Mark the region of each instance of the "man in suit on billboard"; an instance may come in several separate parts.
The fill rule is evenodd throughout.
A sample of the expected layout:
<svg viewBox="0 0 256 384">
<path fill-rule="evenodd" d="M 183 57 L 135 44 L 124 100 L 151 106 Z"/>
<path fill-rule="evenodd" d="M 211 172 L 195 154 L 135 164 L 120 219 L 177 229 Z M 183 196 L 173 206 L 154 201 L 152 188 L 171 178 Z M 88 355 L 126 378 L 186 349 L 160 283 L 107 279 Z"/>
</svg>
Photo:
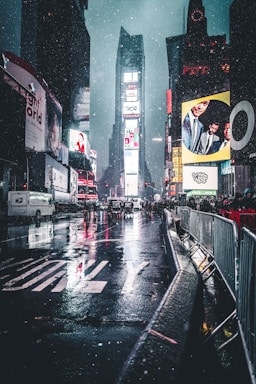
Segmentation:
<svg viewBox="0 0 256 384">
<path fill-rule="evenodd" d="M 202 133 L 201 136 L 199 145 L 199 149 L 198 153 L 204 155 L 205 155 L 217 152 L 219 148 L 220 144 L 220 139 L 218 135 L 216 135 L 216 134 L 219 129 L 220 124 L 216 121 L 212 121 L 209 126 L 209 127 L 208 131 Z"/>
<path fill-rule="evenodd" d="M 202 133 L 204 129 L 204 125 L 198 118 L 205 112 L 208 107 L 210 100 L 205 100 L 198 103 L 194 106 L 191 109 L 186 115 L 182 125 L 182 139 L 184 144 L 188 149 L 194 153 L 198 153 L 199 149 L 200 139 Z"/>
</svg>

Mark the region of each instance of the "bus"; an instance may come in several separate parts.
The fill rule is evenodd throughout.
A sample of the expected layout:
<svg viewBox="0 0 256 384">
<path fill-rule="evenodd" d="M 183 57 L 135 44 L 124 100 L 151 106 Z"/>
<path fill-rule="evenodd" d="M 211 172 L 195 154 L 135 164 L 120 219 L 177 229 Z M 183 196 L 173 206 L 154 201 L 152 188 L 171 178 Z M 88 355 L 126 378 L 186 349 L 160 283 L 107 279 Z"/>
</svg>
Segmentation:
<svg viewBox="0 0 256 384">
<path fill-rule="evenodd" d="M 97 186 L 95 180 L 95 176 L 93 172 L 89 171 L 81 170 L 77 170 L 78 176 L 78 190 L 77 197 L 79 202 L 82 202 L 89 205 L 98 205 L 98 195 Z"/>
</svg>

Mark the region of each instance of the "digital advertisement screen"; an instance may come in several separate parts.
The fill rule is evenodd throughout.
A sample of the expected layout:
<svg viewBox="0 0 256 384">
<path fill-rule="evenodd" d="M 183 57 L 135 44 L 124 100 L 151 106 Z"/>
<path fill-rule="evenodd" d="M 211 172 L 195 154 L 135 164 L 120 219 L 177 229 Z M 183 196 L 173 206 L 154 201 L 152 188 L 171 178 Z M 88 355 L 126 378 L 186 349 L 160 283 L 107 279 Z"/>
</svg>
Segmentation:
<svg viewBox="0 0 256 384">
<path fill-rule="evenodd" d="M 230 91 L 212 95 L 202 98 L 192 100 L 182 103 L 182 119 L 181 126 L 182 148 L 182 164 L 230 160 L 230 139 L 231 135 L 230 128 Z"/>
<path fill-rule="evenodd" d="M 125 120 L 125 124 L 124 143 L 124 148 L 127 149 L 139 149 L 139 135 L 138 120 L 136 119 L 127 119 L 129 120 Z"/>
<path fill-rule="evenodd" d="M 125 150 L 124 153 L 124 159 L 125 173 L 135 173 L 137 174 L 139 170 L 139 151 L 131 150 Z"/>
<path fill-rule="evenodd" d="M 138 175 L 131 175 L 125 174 L 125 196 L 138 196 Z"/>
<path fill-rule="evenodd" d="M 86 154 L 87 146 L 88 139 L 86 134 L 83 132 L 77 130 L 71 129 L 69 131 L 69 150 L 72 151 L 79 152 L 85 154 Z"/>
<path fill-rule="evenodd" d="M 192 166 L 183 166 L 183 189 L 186 190 L 203 190 L 201 189 L 208 190 L 218 190 L 218 167 Z"/>
</svg>

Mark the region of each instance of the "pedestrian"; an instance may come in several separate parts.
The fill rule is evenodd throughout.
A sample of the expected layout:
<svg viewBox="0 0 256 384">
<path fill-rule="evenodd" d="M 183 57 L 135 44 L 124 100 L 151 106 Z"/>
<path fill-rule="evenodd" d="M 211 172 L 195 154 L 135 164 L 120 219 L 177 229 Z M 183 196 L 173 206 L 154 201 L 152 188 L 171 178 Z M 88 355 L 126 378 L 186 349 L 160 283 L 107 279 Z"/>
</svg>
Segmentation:
<svg viewBox="0 0 256 384">
<path fill-rule="evenodd" d="M 243 200 L 243 195 L 241 193 L 237 192 L 236 193 L 231 205 L 234 210 L 238 210 L 242 208 L 243 204 L 242 202 Z"/>
<path fill-rule="evenodd" d="M 252 190 L 248 188 L 247 187 L 244 191 L 244 193 L 242 201 L 242 207 L 245 209 L 251 208 L 255 209 L 255 205 L 253 197 Z"/>
</svg>

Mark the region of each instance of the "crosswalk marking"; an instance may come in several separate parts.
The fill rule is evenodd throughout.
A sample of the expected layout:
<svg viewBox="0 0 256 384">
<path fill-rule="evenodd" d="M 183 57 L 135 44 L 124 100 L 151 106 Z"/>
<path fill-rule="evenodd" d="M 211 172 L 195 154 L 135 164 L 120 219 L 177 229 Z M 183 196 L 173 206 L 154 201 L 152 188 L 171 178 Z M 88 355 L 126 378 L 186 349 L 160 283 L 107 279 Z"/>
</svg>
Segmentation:
<svg viewBox="0 0 256 384">
<path fill-rule="evenodd" d="M 106 265 L 108 264 L 108 261 L 101 261 L 99 265 L 93 269 L 93 271 L 89 273 L 89 274 L 85 276 L 85 280 L 92 280 L 105 266 Z"/>
<path fill-rule="evenodd" d="M 68 287 L 68 277 L 66 268 L 67 262 L 60 260 L 58 261 L 48 260 L 38 265 L 37 265 L 18 276 L 7 281 L 3 286 L 2 290 L 9 292 L 23 290 L 33 286 L 36 286 L 31 289 L 34 292 L 39 292 L 54 284 L 50 292 L 61 292 L 65 289 L 69 289 L 81 293 L 101 293 L 107 284 L 107 281 L 102 281 L 96 280 L 92 281 L 109 262 L 106 260 L 101 261 L 91 272 L 84 276 L 73 286 Z M 149 262 L 145 261 L 135 268 L 131 265 L 128 265 L 128 274 L 122 290 L 120 294 L 126 294 L 131 292 L 136 277 L 143 268 L 150 264 Z M 17 268 L 17 272 L 36 264 L 43 259 L 40 259 L 29 263 L 23 264 L 22 268 Z M 95 259 L 91 259 L 84 267 L 84 271 L 90 268 L 96 261 Z M 39 273 L 36 277 L 30 278 L 34 273 Z M 8 278 L 10 275 L 6 275 L 1 278 Z M 46 270 L 44 272 L 40 273 L 42 270 Z"/>
<path fill-rule="evenodd" d="M 84 281 L 84 282 L 83 286 L 77 287 L 76 286 L 75 290 L 79 291 L 79 293 L 101 293 L 106 285 L 107 283 L 107 281 Z"/>
<path fill-rule="evenodd" d="M 64 275 L 66 275 L 66 271 L 60 271 L 50 278 L 46 280 L 33 289 L 31 290 L 34 291 L 41 291 L 52 284 L 53 283 L 58 279 Z"/>
<path fill-rule="evenodd" d="M 29 287 L 35 284 L 39 281 L 41 280 L 51 273 L 60 268 L 67 263 L 64 261 L 48 261 L 38 266 L 15 278 L 4 284 L 3 291 L 15 291 L 24 289 Z M 17 283 L 22 280 L 23 280 L 38 271 L 53 263 L 57 264 L 55 265 L 46 271 L 45 272 L 30 280 L 20 286 L 13 286 Z"/>
</svg>

